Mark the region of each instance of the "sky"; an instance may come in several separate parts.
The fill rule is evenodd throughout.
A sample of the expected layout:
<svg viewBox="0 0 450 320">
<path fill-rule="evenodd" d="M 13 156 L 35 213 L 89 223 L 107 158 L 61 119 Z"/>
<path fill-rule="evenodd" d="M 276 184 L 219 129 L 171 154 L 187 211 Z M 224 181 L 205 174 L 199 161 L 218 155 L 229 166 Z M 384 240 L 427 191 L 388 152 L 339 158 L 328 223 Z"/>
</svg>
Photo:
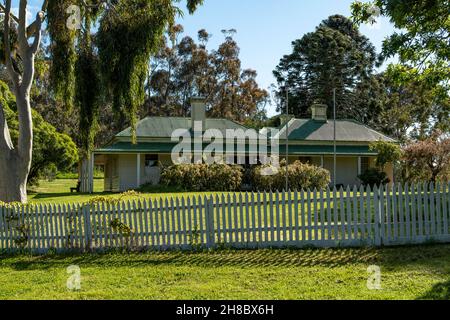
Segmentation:
<svg viewBox="0 0 450 320">
<path fill-rule="evenodd" d="M 225 0 L 205 0 L 204 5 L 197 10 L 194 15 L 185 14 L 183 18 L 179 18 L 178 22 L 184 26 L 185 34 L 195 38 L 198 30 L 203 28 L 213 35 L 209 45 L 209 49 L 215 49 L 224 40 L 221 30 L 226 29 L 236 29 L 237 33 L 234 37 L 241 49 L 240 54 L 243 68 L 251 68 L 258 72 L 257 80 L 261 88 L 268 89 L 272 83 L 276 83 L 272 73 L 283 56 L 292 52 L 291 43 L 305 34 L 314 31 L 321 21 L 334 14 L 341 14 L 345 16 L 350 16 L 350 6 L 353 0 Z M 365 25 L 361 26 L 361 32 L 369 38 L 380 52 L 383 40 L 395 30 L 387 18 L 380 18 L 374 26 Z M 272 105 L 267 107 L 268 115 L 276 115 L 276 106 Z"/>
<path fill-rule="evenodd" d="M 291 42 L 314 30 L 321 21 L 334 14 L 341 14 L 345 16 L 350 16 L 350 6 L 353 0 L 215 0 L 205 0 L 203 5 L 192 16 L 185 12 L 184 16 L 179 18 L 177 22 L 183 25 L 185 30 L 184 35 L 196 38 L 198 30 L 205 29 L 213 36 L 209 43 L 209 49 L 216 49 L 224 39 L 221 30 L 226 29 L 236 29 L 237 33 L 234 37 L 241 49 L 240 56 L 243 68 L 251 68 L 258 72 L 257 80 L 261 88 L 268 89 L 275 81 L 272 72 L 282 57 L 292 51 Z M 374 26 L 365 25 L 361 26 L 361 32 L 369 38 L 379 52 L 382 45 L 382 41 L 394 31 L 392 24 L 385 18 L 380 18 Z M 42 0 L 29 0 L 30 19 L 41 5 Z M 268 116 L 276 115 L 276 105 L 267 106 Z M 185 0 L 181 0 L 180 7 L 185 9 Z M 14 0 L 12 5 L 17 7 L 18 0 Z"/>
</svg>

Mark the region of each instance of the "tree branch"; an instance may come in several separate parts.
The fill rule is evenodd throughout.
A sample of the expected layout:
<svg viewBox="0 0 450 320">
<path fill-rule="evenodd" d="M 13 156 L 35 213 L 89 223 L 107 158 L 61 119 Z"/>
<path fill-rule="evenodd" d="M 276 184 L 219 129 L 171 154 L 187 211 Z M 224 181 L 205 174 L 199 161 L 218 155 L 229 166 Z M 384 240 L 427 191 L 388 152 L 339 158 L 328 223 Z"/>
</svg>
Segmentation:
<svg viewBox="0 0 450 320">
<path fill-rule="evenodd" d="M 1 152 L 6 152 L 9 150 L 13 150 L 14 148 L 10 135 L 10 133 L 5 116 L 4 115 L 4 110 L 3 105 L 0 104 L 0 148 Z"/>
<path fill-rule="evenodd" d="M 19 18 L 18 29 L 18 33 L 19 51 L 22 56 L 25 56 L 28 50 L 29 46 L 27 41 L 26 30 L 26 16 L 27 0 L 20 0 L 19 9 Z"/>
<path fill-rule="evenodd" d="M 35 22 L 33 24 L 37 25 L 36 26 L 36 29 L 34 35 L 34 39 L 33 43 L 30 48 L 33 55 L 34 54 L 37 52 L 41 39 L 41 31 L 42 23 L 44 19 L 44 12 L 42 11 L 37 14 Z"/>
<path fill-rule="evenodd" d="M 36 19 L 34 22 L 27 27 L 26 32 L 27 38 L 29 38 L 33 36 L 36 32 L 38 25 Z M 45 13 L 47 11 L 48 5 L 48 0 L 45 0 L 42 6 L 41 11 Z M 12 19 L 15 23 L 19 24 L 19 18 L 15 16 L 16 15 L 10 13 L 10 15 Z M 5 6 L 0 3 L 0 13 L 5 13 L 6 9 Z"/>
<path fill-rule="evenodd" d="M 5 14 L 4 23 L 4 38 L 5 62 L 7 70 L 12 81 L 14 86 L 14 90 L 17 91 L 19 87 L 20 81 L 20 76 L 14 69 L 11 55 L 10 40 L 10 20 L 11 0 L 6 0 L 6 6 L 4 9 Z"/>
</svg>

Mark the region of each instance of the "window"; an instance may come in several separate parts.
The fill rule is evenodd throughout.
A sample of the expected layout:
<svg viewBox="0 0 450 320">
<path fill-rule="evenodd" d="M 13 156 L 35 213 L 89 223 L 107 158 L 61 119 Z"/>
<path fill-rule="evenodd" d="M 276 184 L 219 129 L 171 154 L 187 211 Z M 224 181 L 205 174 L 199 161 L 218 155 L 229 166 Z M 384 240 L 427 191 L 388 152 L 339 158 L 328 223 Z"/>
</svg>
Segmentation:
<svg viewBox="0 0 450 320">
<path fill-rule="evenodd" d="M 158 155 L 145 155 L 145 167 L 157 167 L 158 165 Z"/>
<path fill-rule="evenodd" d="M 370 168 L 369 159 L 368 157 L 361 157 L 361 174 L 363 174 Z"/>
</svg>

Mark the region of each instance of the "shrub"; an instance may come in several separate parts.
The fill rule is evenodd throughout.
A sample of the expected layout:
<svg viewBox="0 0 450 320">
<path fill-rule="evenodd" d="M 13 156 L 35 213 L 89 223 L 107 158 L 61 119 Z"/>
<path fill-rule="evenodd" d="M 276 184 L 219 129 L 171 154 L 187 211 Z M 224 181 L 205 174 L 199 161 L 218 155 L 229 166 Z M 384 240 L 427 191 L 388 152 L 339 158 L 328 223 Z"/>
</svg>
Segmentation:
<svg viewBox="0 0 450 320">
<path fill-rule="evenodd" d="M 371 168 L 367 170 L 362 174 L 358 176 L 364 186 L 378 186 L 388 184 L 390 181 L 386 173 L 376 168 Z"/>
<path fill-rule="evenodd" d="M 270 170 L 274 171 L 274 168 L 267 166 L 259 166 L 253 169 L 252 178 L 253 185 L 256 190 L 284 190 L 286 186 L 286 170 L 288 170 L 289 182 L 289 187 L 291 190 L 312 189 L 324 189 L 330 184 L 331 180 L 329 171 L 309 164 L 304 164 L 299 161 L 297 161 L 287 167 L 282 165 L 278 170 L 275 170 L 275 174 L 269 175 L 263 174 Z"/>
<path fill-rule="evenodd" d="M 167 186 L 180 188 L 187 191 L 236 191 L 241 187 L 243 175 L 242 167 L 238 166 L 232 166 L 217 164 L 210 165 L 202 164 L 188 164 L 186 165 L 174 165 L 163 170 L 161 177 L 161 184 Z"/>
</svg>

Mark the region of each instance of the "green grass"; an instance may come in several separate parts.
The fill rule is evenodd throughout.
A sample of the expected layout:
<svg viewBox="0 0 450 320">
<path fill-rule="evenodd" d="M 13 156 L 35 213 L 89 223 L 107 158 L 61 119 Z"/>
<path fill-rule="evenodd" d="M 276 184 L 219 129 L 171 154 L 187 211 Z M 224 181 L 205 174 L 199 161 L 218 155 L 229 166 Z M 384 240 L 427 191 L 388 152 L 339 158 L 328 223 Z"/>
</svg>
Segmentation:
<svg viewBox="0 0 450 320">
<path fill-rule="evenodd" d="M 39 187 L 31 187 L 28 191 L 28 199 L 30 203 L 53 203 L 57 204 L 62 203 L 83 203 L 87 202 L 94 197 L 103 196 L 101 197 L 119 198 L 121 194 L 113 193 L 107 193 L 103 192 L 104 188 L 102 179 L 94 179 L 94 193 L 90 194 L 70 193 L 70 187 L 76 187 L 77 183 L 77 179 L 57 179 L 52 181 L 41 181 Z M 138 191 L 142 193 L 141 197 L 127 197 L 123 200 L 129 200 L 142 198 L 147 199 L 164 199 L 177 198 L 213 196 L 232 195 L 236 194 L 238 197 L 239 193 L 215 192 L 190 192 L 178 191 L 172 188 L 156 187 L 148 187 Z M 349 194 L 352 195 L 353 191 Z"/>
<path fill-rule="evenodd" d="M 29 202 L 34 204 L 45 203 L 53 203 L 57 204 L 64 203 L 84 203 L 95 197 L 100 197 L 119 198 L 121 194 L 113 193 L 107 193 L 103 192 L 103 180 L 94 179 L 94 193 L 92 194 L 70 193 L 70 188 L 77 186 L 77 180 L 69 179 L 57 179 L 53 181 L 41 181 L 39 186 L 30 188 L 28 192 L 28 198 Z M 166 190 L 163 188 L 143 189 L 141 197 L 126 197 L 122 200 L 129 200 L 142 198 L 147 199 L 162 199 L 187 197 L 210 196 L 220 195 L 224 193 L 216 192 L 184 192 L 180 191 Z"/>
<path fill-rule="evenodd" d="M 413 247 L 374 249 L 324 249 L 292 250 L 226 251 L 192 253 L 173 252 L 159 253 L 144 253 L 67 256 L 0 256 L 0 299 L 295 299 L 450 299 L 450 245 Z M 366 285 L 368 276 L 367 269 L 370 265 L 380 265 L 382 274 L 382 290 L 368 290 Z M 69 276 L 66 268 L 71 265 L 78 265 L 81 269 L 81 290 L 75 292 L 67 290 L 66 283 Z"/>
</svg>

